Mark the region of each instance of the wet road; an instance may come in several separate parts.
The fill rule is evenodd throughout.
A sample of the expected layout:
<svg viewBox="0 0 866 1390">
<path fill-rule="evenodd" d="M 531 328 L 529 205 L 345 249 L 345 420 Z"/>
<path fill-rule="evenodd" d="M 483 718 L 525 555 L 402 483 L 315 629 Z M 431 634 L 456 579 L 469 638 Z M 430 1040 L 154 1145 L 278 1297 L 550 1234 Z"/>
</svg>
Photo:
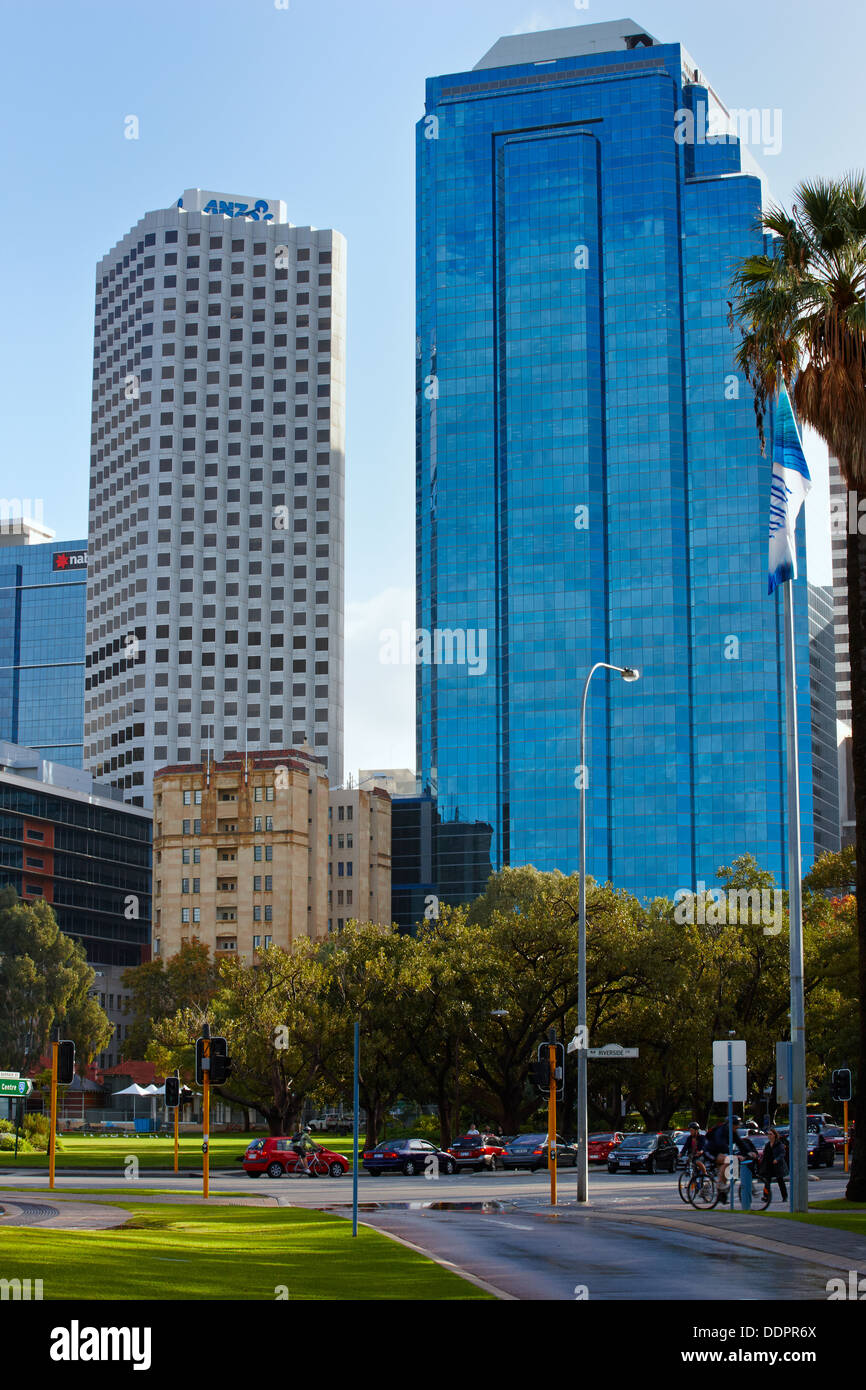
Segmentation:
<svg viewBox="0 0 866 1390">
<path fill-rule="evenodd" d="M 363 1212 L 363 1222 L 407 1241 L 453 1263 L 510 1296 L 522 1300 L 741 1300 L 745 1301 L 825 1299 L 830 1270 L 718 1239 L 598 1217 L 511 1210 L 497 1212 L 427 1210 Z"/>
</svg>

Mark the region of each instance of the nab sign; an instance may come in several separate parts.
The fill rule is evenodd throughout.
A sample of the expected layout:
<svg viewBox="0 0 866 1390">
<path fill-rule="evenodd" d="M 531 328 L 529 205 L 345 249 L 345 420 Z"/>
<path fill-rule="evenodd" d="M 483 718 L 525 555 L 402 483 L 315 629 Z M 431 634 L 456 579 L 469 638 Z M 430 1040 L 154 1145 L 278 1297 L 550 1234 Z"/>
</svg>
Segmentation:
<svg viewBox="0 0 866 1390">
<path fill-rule="evenodd" d="M 88 551 L 84 550 L 78 551 L 56 551 L 52 557 L 52 571 L 82 570 L 87 568 Z"/>
</svg>

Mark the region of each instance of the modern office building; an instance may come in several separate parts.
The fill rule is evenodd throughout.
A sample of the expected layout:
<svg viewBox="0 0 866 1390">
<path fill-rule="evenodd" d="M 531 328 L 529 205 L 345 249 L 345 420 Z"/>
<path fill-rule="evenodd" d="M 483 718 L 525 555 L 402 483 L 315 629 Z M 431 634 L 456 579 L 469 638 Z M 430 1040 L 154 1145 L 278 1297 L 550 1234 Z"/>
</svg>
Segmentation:
<svg viewBox="0 0 866 1390">
<path fill-rule="evenodd" d="M 0 739 L 35 749 L 43 758 L 74 767 L 82 767 L 85 669 L 85 606 L 87 563 L 87 540 L 55 541 L 53 532 L 38 521 L 22 518 L 0 524 Z"/>
<path fill-rule="evenodd" d="M 296 936 L 323 937 L 327 930 L 327 888 L 328 780 L 323 761 L 300 750 L 273 750 L 246 754 L 228 754 L 223 759 L 158 769 L 154 785 L 154 953 L 169 957 L 195 937 L 207 945 L 217 957 L 236 955 L 251 963 L 259 951 L 273 945 L 287 947 Z"/>
<path fill-rule="evenodd" d="M 169 208 L 147 213 L 98 264 L 96 286 L 90 505 L 91 562 L 88 575 L 85 765 L 137 803 L 149 801 L 155 767 L 250 751 L 310 743 L 325 760 L 332 783 L 342 782 L 346 242 L 337 232 L 290 224 L 283 202 L 215 194 L 193 189 Z"/>
<path fill-rule="evenodd" d="M 854 843 L 856 826 L 853 773 L 851 720 L 852 716 L 849 646 L 847 578 L 847 536 L 853 523 L 858 527 L 863 525 L 859 498 L 855 495 L 849 498 L 837 458 L 829 456 L 829 477 L 831 520 L 832 587 L 834 610 L 837 734 L 837 756 L 841 843 L 846 846 Z"/>
<path fill-rule="evenodd" d="M 344 787 L 331 789 L 329 794 L 328 825 L 328 930 L 340 931 L 349 920 L 390 924 L 392 912 L 391 898 L 392 854 L 392 798 L 383 788 Z"/>
<path fill-rule="evenodd" d="M 645 897 L 692 887 L 747 850 L 786 884 L 785 733 L 781 596 L 765 593 L 771 462 L 760 455 L 750 391 L 734 365 L 735 338 L 726 319 L 736 261 L 764 248 L 758 231 L 763 179 L 737 135 L 738 122 L 680 43 L 661 43 L 630 20 L 502 38 L 471 70 L 428 80 L 426 112 L 417 125 L 417 625 L 422 635 L 417 690 L 417 767 L 444 823 L 491 826 L 491 862 L 572 871 L 578 864 L 578 786 L 587 779 L 588 872 Z M 795 597 L 804 867 L 814 855 L 808 608 L 804 545 Z M 584 678 L 598 660 L 639 668 L 637 684 L 601 670 L 593 679 L 588 708 L 587 770 L 579 768 L 579 715 Z M 484 888 L 481 879 L 464 884 L 467 897 Z"/>
<path fill-rule="evenodd" d="M 836 699 L 836 655 L 834 615 L 834 591 L 832 586 L 819 586 L 810 583 L 808 587 L 809 605 L 811 723 L 812 732 L 813 823 L 815 855 L 840 849 L 840 799 Z"/>
<path fill-rule="evenodd" d="M 413 795 L 396 795 L 392 801 L 392 919 L 402 931 L 413 931 L 420 922 L 438 919 L 441 907 L 458 905 L 482 892 L 493 869 L 491 850 L 493 828 L 488 822 L 441 821 L 435 797 L 427 790 Z"/>
<path fill-rule="evenodd" d="M 98 785 L 87 772 L 44 759 L 30 749 L 3 742 L 0 748 L 0 884 L 12 886 L 24 901 L 45 900 L 52 908 L 61 931 L 81 942 L 96 976 L 93 991 L 115 1027 L 115 1034 L 97 1064 L 108 1068 L 120 1061 L 120 1047 L 129 1025 L 123 1007 L 128 994 L 121 980 L 125 970 L 150 958 L 151 893 L 151 814 L 124 803 L 115 789 Z"/>
</svg>

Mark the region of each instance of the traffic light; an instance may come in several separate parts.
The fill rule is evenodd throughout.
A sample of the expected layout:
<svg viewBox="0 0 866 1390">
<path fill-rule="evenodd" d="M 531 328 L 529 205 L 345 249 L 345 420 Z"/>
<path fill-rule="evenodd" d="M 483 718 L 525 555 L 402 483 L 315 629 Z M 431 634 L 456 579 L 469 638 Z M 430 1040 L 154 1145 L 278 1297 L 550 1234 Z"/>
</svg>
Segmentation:
<svg viewBox="0 0 866 1390">
<path fill-rule="evenodd" d="M 219 1085 L 225 1083 L 230 1078 L 232 1066 L 230 1057 L 228 1056 L 226 1039 L 222 1037 L 211 1038 L 210 1058 L 211 1062 L 210 1079 L 212 1085 Z"/>
<path fill-rule="evenodd" d="M 540 1060 L 530 1063 L 529 1070 L 529 1079 L 537 1088 L 545 1094 L 549 1094 L 549 1062 Z"/>
<path fill-rule="evenodd" d="M 165 1106 L 168 1108 L 177 1108 L 180 1104 L 180 1081 L 178 1077 L 174 1076 L 165 1078 Z"/>
<path fill-rule="evenodd" d="M 196 1039 L 195 1064 L 195 1080 L 198 1085 L 202 1085 L 204 1081 L 205 1068 L 204 1065 L 204 1048 L 205 1040 L 202 1036 Z"/>
<path fill-rule="evenodd" d="M 831 1075 L 830 1084 L 831 1095 L 833 1100 L 839 1102 L 850 1102 L 852 1098 L 852 1076 L 850 1068 L 841 1068 L 833 1071 Z"/>
<path fill-rule="evenodd" d="M 58 1063 L 57 1080 L 59 1085 L 66 1085 L 71 1083 L 74 1077 L 75 1057 L 75 1043 L 70 1040 L 61 1040 L 58 1047 Z"/>
</svg>

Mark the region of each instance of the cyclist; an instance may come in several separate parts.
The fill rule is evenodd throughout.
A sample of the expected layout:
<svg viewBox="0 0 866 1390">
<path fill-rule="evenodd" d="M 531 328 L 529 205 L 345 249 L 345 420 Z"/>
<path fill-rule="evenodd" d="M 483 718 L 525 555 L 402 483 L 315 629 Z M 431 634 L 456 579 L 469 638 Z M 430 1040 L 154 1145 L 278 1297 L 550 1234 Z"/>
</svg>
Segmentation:
<svg viewBox="0 0 866 1390">
<path fill-rule="evenodd" d="M 690 1122 L 688 1133 L 680 1151 L 681 1155 L 685 1160 L 687 1167 L 691 1167 L 702 1174 L 706 1175 L 706 1166 L 703 1161 L 705 1138 L 700 1132 L 700 1125 L 696 1122 Z"/>
<path fill-rule="evenodd" d="M 729 1127 L 727 1121 L 718 1124 L 707 1132 L 704 1142 L 704 1153 L 715 1162 L 718 1176 L 718 1190 L 721 1198 L 728 1192 L 727 1173 L 730 1159 L 728 1150 L 729 1142 Z M 738 1130 L 743 1120 L 738 1116 L 733 1116 L 731 1124 L 734 1147 L 744 1159 L 754 1158 L 755 1150 L 754 1145 L 740 1136 Z"/>
<path fill-rule="evenodd" d="M 298 1170 L 304 1172 L 308 1176 L 316 1176 L 312 1169 L 312 1165 L 318 1152 L 318 1147 L 312 1139 L 310 1126 L 307 1126 L 292 1137 L 292 1144 L 295 1152 L 299 1154 L 300 1159 Z"/>
</svg>

